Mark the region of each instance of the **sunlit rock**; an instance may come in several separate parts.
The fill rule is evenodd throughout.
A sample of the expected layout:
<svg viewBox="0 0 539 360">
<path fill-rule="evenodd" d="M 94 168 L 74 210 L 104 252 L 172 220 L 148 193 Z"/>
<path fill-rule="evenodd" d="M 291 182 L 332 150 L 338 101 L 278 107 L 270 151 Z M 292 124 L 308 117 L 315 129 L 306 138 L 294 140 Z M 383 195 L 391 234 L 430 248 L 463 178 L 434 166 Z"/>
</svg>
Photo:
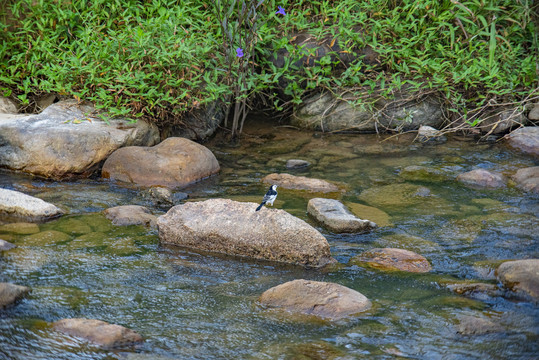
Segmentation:
<svg viewBox="0 0 539 360">
<path fill-rule="evenodd" d="M 532 155 L 539 156 L 539 127 L 533 126 L 526 126 L 518 129 L 510 133 L 506 138 L 509 146 L 524 152 Z"/>
<path fill-rule="evenodd" d="M 1 239 L 0 240 L 0 251 L 5 251 L 10 250 L 16 247 L 17 246 L 5 240 Z"/>
<path fill-rule="evenodd" d="M 18 219 L 24 219 L 30 221 L 41 221 L 50 219 L 62 215 L 63 211 L 54 205 L 46 202 L 38 198 L 24 194 L 20 192 L 6 189 L 0 189 L 0 216 L 3 217 Z"/>
<path fill-rule="evenodd" d="M 296 176 L 285 173 L 278 174 L 276 173 L 272 173 L 263 178 L 262 181 L 267 184 L 273 185 L 277 185 L 282 188 L 297 190 L 304 190 L 312 192 L 327 193 L 338 192 L 342 191 L 337 185 L 321 179 L 309 178 L 302 176 Z"/>
<path fill-rule="evenodd" d="M 35 115 L 6 115 L 0 114 L 0 166 L 15 170 L 26 172 L 50 178 L 84 177 L 93 174 L 99 166 L 112 152 L 121 147 L 132 145 L 154 145 L 159 139 L 159 134 L 156 126 L 142 121 L 132 123 L 124 119 L 109 119 L 109 124 L 93 116 L 95 110 L 92 105 L 80 104 L 75 101 L 62 101 L 47 107 L 42 113 Z"/>
<path fill-rule="evenodd" d="M 247 202 L 237 202 L 226 199 L 212 199 L 200 202 L 190 202 L 175 206 L 157 220 L 160 242 L 164 244 L 172 244 L 200 250 L 301 265 L 308 267 L 320 267 L 336 261 L 331 257 L 329 243 L 318 231 L 302 220 L 291 215 L 283 210 L 267 208 L 256 211 L 258 204 Z"/>
<path fill-rule="evenodd" d="M 13 304 L 20 299 L 30 292 L 30 288 L 23 286 L 13 284 L 9 283 L 0 283 L 0 309 L 4 308 Z"/>
<path fill-rule="evenodd" d="M 506 180 L 502 175 L 490 172 L 486 170 L 482 169 L 478 169 L 467 172 L 458 175 L 456 179 L 460 182 L 464 184 L 472 187 L 483 188 L 500 188 L 506 186 Z"/>
<path fill-rule="evenodd" d="M 107 219 L 111 220 L 114 225 L 124 226 L 131 225 L 143 225 L 148 226 L 155 227 L 156 225 L 157 216 L 153 215 L 150 210 L 145 207 L 137 205 L 124 205 L 110 208 L 105 210 L 104 213 Z"/>
<path fill-rule="evenodd" d="M 107 349 L 129 347 L 143 341 L 142 336 L 132 330 L 119 325 L 108 323 L 100 320 L 79 318 L 73 318 L 71 319 L 63 319 L 53 323 L 53 328 L 57 331 L 76 337 L 84 339 L 101 347 Z"/>
<path fill-rule="evenodd" d="M 422 273 L 431 271 L 432 267 L 426 258 L 414 252 L 402 249 L 390 248 L 375 248 L 354 257 L 350 260 L 350 264 L 355 265 L 360 265 L 365 264 L 379 269 L 393 271 L 397 270 L 402 271 L 418 273 Z"/>
<path fill-rule="evenodd" d="M 517 297 L 532 298 L 535 302 L 539 302 L 539 259 L 526 259 L 522 260 L 508 261 L 503 263 L 497 268 L 496 273 L 497 278 L 501 281 L 504 286 L 514 292 Z"/>
<path fill-rule="evenodd" d="M 307 212 L 331 231 L 338 233 L 349 233 L 367 231 L 377 227 L 375 223 L 371 221 L 358 218 L 349 212 L 349 211 L 339 200 L 319 198 L 314 198 L 309 200 L 307 208 Z"/>
<path fill-rule="evenodd" d="M 534 166 L 536 167 L 532 167 L 520 169 L 512 176 L 512 180 L 516 182 L 518 188 L 524 191 L 539 194 L 539 166 Z"/>
<path fill-rule="evenodd" d="M 151 147 L 134 146 L 126 147 L 117 150 L 105 161 L 102 171 L 102 177 L 118 181 L 135 184 L 141 186 L 162 186 L 170 188 L 179 188 L 217 173 L 220 169 L 218 162 L 213 153 L 207 148 L 188 139 L 175 137 L 167 139 L 155 146 Z"/>
<path fill-rule="evenodd" d="M 354 290 L 335 283 L 312 281 L 308 280 L 298 279 L 271 288 L 263 293 L 259 299 L 259 303 L 263 306 L 267 308 L 283 310 L 292 314 L 313 316 L 327 320 L 337 320 L 354 316 L 370 309 L 372 306 L 371 302 L 362 294 Z"/>
</svg>

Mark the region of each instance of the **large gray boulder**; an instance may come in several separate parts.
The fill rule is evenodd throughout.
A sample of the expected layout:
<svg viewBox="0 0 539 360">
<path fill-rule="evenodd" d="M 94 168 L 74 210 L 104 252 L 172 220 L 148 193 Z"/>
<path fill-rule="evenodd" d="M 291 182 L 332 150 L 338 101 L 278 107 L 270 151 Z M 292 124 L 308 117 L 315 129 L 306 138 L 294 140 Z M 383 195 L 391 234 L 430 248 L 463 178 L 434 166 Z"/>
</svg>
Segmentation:
<svg viewBox="0 0 539 360">
<path fill-rule="evenodd" d="M 200 202 L 190 202 L 175 206 L 157 220 L 160 242 L 164 244 L 171 244 L 194 249 L 266 260 L 296 264 L 308 267 L 320 267 L 336 261 L 331 257 L 329 243 L 318 231 L 302 220 L 291 215 L 283 210 L 264 208 L 259 211 L 255 211 L 258 204 L 249 202 L 238 202 L 226 199 L 212 199 Z"/>
<path fill-rule="evenodd" d="M 23 219 L 29 221 L 43 221 L 63 215 L 63 211 L 54 205 L 35 197 L 30 196 L 17 191 L 0 188 L 0 216 L 9 219 Z"/>
<path fill-rule="evenodd" d="M 433 96 L 416 97 L 405 91 L 397 93 L 394 99 L 386 99 L 377 95 L 372 95 L 372 98 L 366 101 L 375 103 L 372 108 L 364 107 L 354 107 L 348 101 L 353 102 L 351 95 L 347 95 L 348 91 L 343 91 L 342 95 L 337 95 L 327 92 L 314 95 L 304 100 L 292 117 L 292 124 L 304 128 L 329 132 L 342 131 L 374 132 L 386 129 L 403 131 L 416 130 L 422 125 L 438 128 L 443 124 L 443 108 L 441 103 Z"/>
<path fill-rule="evenodd" d="M 353 215 L 339 200 L 320 198 L 314 198 L 309 200 L 307 208 L 307 212 L 331 231 L 338 233 L 351 233 L 371 230 L 377 226 L 374 222 L 367 220 L 363 220 Z"/>
<path fill-rule="evenodd" d="M 0 283 L 0 309 L 10 306 L 30 292 L 30 288 L 23 286 L 13 284 L 9 283 Z"/>
<path fill-rule="evenodd" d="M 79 318 L 73 318 L 69 319 L 63 319 L 53 323 L 53 329 L 62 333 L 72 336 L 78 337 L 95 344 L 105 349 L 121 348 L 128 347 L 143 341 L 142 336 L 132 330 L 119 325 L 108 323 L 100 320 Z"/>
<path fill-rule="evenodd" d="M 338 320 L 357 315 L 370 309 L 372 306 L 371 302 L 362 294 L 356 291 L 341 285 L 334 283 L 322 282 L 299 279 L 288 282 L 269 289 L 262 294 L 259 299 L 259 303 L 263 306 L 269 308 L 283 310 L 293 314 L 305 315 L 318 317 L 327 320 Z"/>
<path fill-rule="evenodd" d="M 539 302 L 539 259 L 527 259 L 523 260 L 508 261 L 501 264 L 496 271 L 497 278 L 501 281 L 504 286 L 514 292 L 514 295 L 525 298 L 532 298 L 535 302 Z"/>
<path fill-rule="evenodd" d="M 58 179 L 78 176 L 82 177 L 91 175 L 108 156 L 118 148 L 131 145 L 140 145 L 151 146 L 159 141 L 159 133 L 156 126 L 142 121 L 132 123 L 124 119 L 110 119 L 108 124 L 94 117 L 95 110 L 93 106 L 80 104 L 75 101 L 62 101 L 54 104 L 46 108 L 42 113 L 35 115 L 20 115 L 0 114 L 0 166 L 45 177 Z"/>
<path fill-rule="evenodd" d="M 195 142 L 184 138 L 174 137 L 165 140 L 159 144 L 152 147 L 132 146 L 119 149 L 112 154 L 105 162 L 102 169 L 102 177 L 123 182 L 132 183 L 141 186 L 162 186 L 170 188 L 180 188 L 219 172 L 220 166 L 214 154 L 207 148 Z"/>
</svg>

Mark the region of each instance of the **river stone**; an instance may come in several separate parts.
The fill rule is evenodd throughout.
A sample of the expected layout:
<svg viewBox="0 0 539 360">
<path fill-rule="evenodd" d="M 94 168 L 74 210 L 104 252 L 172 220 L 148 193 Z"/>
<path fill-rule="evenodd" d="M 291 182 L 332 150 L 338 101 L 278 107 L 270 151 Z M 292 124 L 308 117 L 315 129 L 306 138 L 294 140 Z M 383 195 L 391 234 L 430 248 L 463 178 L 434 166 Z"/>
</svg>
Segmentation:
<svg viewBox="0 0 539 360">
<path fill-rule="evenodd" d="M 517 296 L 533 298 L 536 302 L 539 302 L 539 259 L 528 259 L 524 260 L 507 261 L 503 263 L 497 268 L 496 273 L 497 278 L 501 281 L 504 286 L 512 290 Z"/>
<path fill-rule="evenodd" d="M 473 316 L 463 316 L 459 319 L 459 323 L 457 329 L 457 333 L 464 335 L 478 335 L 495 332 L 502 332 L 503 328 L 498 324 L 489 319 L 481 317 Z"/>
<path fill-rule="evenodd" d="M 53 230 L 43 231 L 38 233 L 26 236 L 22 239 L 22 243 L 27 246 L 45 246 L 67 241 L 72 238 L 69 235 L 59 231 Z"/>
<path fill-rule="evenodd" d="M 367 220 L 363 220 L 354 216 L 342 203 L 337 200 L 320 198 L 314 198 L 309 200 L 307 208 L 307 212 L 331 231 L 338 233 L 350 233 L 370 230 L 378 226 L 374 222 Z"/>
<path fill-rule="evenodd" d="M 0 309 L 4 308 L 13 304 L 20 299 L 30 292 L 30 288 L 23 286 L 13 284 L 9 283 L 0 283 Z"/>
<path fill-rule="evenodd" d="M 131 146 L 119 149 L 112 154 L 104 163 L 101 176 L 114 180 L 132 183 L 142 186 L 162 186 L 172 188 L 184 187 L 189 184 L 207 177 L 218 172 L 220 168 L 217 160 L 212 152 L 205 147 L 190 140 L 183 138 L 174 137 L 165 140 L 156 146 L 150 147 Z"/>
<path fill-rule="evenodd" d="M 1 239 L 0 240 L 0 251 L 5 251 L 10 250 L 16 247 L 17 246 L 5 240 Z"/>
<path fill-rule="evenodd" d="M 38 225 L 33 223 L 19 222 L 17 223 L 11 223 L 3 225 L 0 226 L 0 232 L 10 233 L 17 234 L 25 235 L 37 233 L 41 230 L 40 229 Z"/>
<path fill-rule="evenodd" d="M 311 165 L 309 161 L 298 159 L 288 159 L 286 163 L 286 168 L 289 169 L 298 169 L 305 168 Z"/>
<path fill-rule="evenodd" d="M 441 182 L 449 179 L 448 175 L 440 170 L 432 168 L 426 166 L 414 165 L 403 168 L 399 174 L 399 176 L 406 180 L 416 181 L 433 182 Z"/>
<path fill-rule="evenodd" d="M 493 284 L 483 283 L 457 283 L 455 284 L 448 284 L 447 287 L 450 290 L 458 294 L 463 295 L 472 296 L 478 294 L 485 294 L 489 296 L 500 296 L 503 294 L 497 286 Z"/>
<path fill-rule="evenodd" d="M 262 181 L 267 184 L 273 185 L 277 185 L 282 188 L 297 190 L 304 190 L 312 192 L 326 193 L 337 192 L 341 191 L 338 186 L 321 179 L 309 178 L 302 176 L 296 176 L 285 173 L 278 174 L 276 173 L 272 173 L 263 178 Z"/>
<path fill-rule="evenodd" d="M 530 111 L 527 116 L 529 120 L 535 122 L 539 121 L 539 102 L 538 102 L 534 104 L 533 105 Z"/>
<path fill-rule="evenodd" d="M 75 101 L 63 101 L 54 104 L 45 109 L 42 113 L 35 115 L 25 115 L 16 117 L 0 114 L 0 166 L 15 170 L 26 172 L 49 178 L 85 177 L 93 174 L 100 164 L 114 151 L 120 147 L 132 145 L 154 145 L 159 139 L 159 134 L 156 126 L 141 120 L 133 124 L 124 119 L 109 119 L 109 124 L 94 118 L 90 119 L 88 114 L 95 112 L 94 106 L 79 104 Z"/>
<path fill-rule="evenodd" d="M 80 219 L 68 217 L 63 217 L 49 226 L 49 224 L 42 226 L 45 229 L 52 227 L 56 230 L 71 235 L 80 235 L 92 232 L 91 226 L 84 221 Z"/>
<path fill-rule="evenodd" d="M 371 303 L 363 294 L 339 284 L 298 279 L 270 288 L 261 295 L 258 301 L 262 306 L 270 308 L 277 308 L 295 314 L 315 316 L 327 320 L 338 320 L 356 315 L 368 310 L 372 307 Z"/>
<path fill-rule="evenodd" d="M 534 166 L 536 167 L 532 167 L 520 169 L 512 176 L 512 180 L 516 182 L 518 188 L 525 191 L 537 194 L 539 194 L 539 166 Z"/>
<path fill-rule="evenodd" d="M 443 132 L 434 128 L 430 126 L 421 125 L 418 130 L 417 138 L 420 142 L 427 143 L 425 142 L 434 143 L 442 143 L 447 141 L 447 137 L 443 134 Z"/>
<path fill-rule="evenodd" d="M 526 126 L 518 129 L 510 133 L 506 138 L 508 142 L 508 145 L 521 151 L 532 155 L 539 156 L 539 127 L 531 126 Z"/>
<path fill-rule="evenodd" d="M 457 181 L 469 186 L 483 188 L 498 188 L 505 187 L 506 182 L 503 176 L 499 174 L 493 173 L 483 169 L 477 169 L 471 171 L 460 174 L 456 177 Z"/>
<path fill-rule="evenodd" d="M 380 227 L 393 226 L 390 220 L 390 216 L 385 212 L 377 208 L 357 203 L 347 202 L 345 204 L 355 216 L 362 218 L 368 219 L 376 223 Z"/>
<path fill-rule="evenodd" d="M 430 197 L 431 193 L 429 189 L 423 186 L 403 183 L 401 184 L 393 184 L 368 188 L 359 194 L 359 199 L 373 205 L 381 207 L 400 208 L 416 205 L 426 201 Z"/>
<path fill-rule="evenodd" d="M 349 104 L 355 100 L 347 89 L 341 95 L 328 92 L 316 94 L 304 99 L 298 110 L 293 113 L 291 120 L 292 125 L 313 130 L 317 130 L 326 132 L 343 131 L 376 132 L 383 129 L 400 130 L 406 131 L 416 130 L 422 125 L 438 128 L 443 124 L 442 104 L 433 96 L 415 97 L 405 91 L 396 93 L 394 99 L 384 99 L 377 95 L 373 95 L 377 100 L 372 109 L 364 107 L 355 107 Z"/>
<path fill-rule="evenodd" d="M 133 225 L 142 225 L 154 227 L 156 226 L 157 217 L 151 213 L 149 209 L 145 207 L 137 205 L 125 205 L 113 207 L 103 211 L 107 219 L 111 220 L 114 225 L 122 226 Z"/>
<path fill-rule="evenodd" d="M 159 217 L 157 221 L 159 232 L 160 242 L 164 244 L 172 244 L 200 250 L 274 261 L 296 264 L 308 267 L 320 267 L 336 261 L 331 257 L 329 243 L 318 231 L 302 220 L 291 215 L 283 210 L 265 208 L 258 212 L 254 212 L 258 204 L 249 202 L 238 202 L 226 199 L 211 199 L 200 202 L 190 202 L 172 207 L 165 215 Z"/>
<path fill-rule="evenodd" d="M 69 319 L 63 319 L 53 323 L 53 328 L 57 331 L 73 336 L 81 338 L 98 345 L 103 348 L 107 349 L 127 347 L 143 341 L 142 336 L 132 330 L 119 325 L 108 323 L 100 320 L 80 318 L 73 318 Z"/>
<path fill-rule="evenodd" d="M 54 205 L 46 202 L 38 198 L 27 195 L 17 191 L 0 188 L 0 216 L 18 219 L 23 219 L 31 221 L 43 221 L 62 215 L 63 211 L 58 208 Z"/>
<path fill-rule="evenodd" d="M 17 108 L 15 104 L 11 99 L 4 97 L 0 97 L 0 114 L 16 114 L 18 113 Z"/>
<path fill-rule="evenodd" d="M 385 270 L 395 270 L 418 273 L 428 272 L 432 270 L 430 263 L 423 256 L 408 250 L 392 248 L 375 248 L 354 257 L 350 260 L 351 264 L 359 265 L 365 263 L 373 267 Z"/>
</svg>

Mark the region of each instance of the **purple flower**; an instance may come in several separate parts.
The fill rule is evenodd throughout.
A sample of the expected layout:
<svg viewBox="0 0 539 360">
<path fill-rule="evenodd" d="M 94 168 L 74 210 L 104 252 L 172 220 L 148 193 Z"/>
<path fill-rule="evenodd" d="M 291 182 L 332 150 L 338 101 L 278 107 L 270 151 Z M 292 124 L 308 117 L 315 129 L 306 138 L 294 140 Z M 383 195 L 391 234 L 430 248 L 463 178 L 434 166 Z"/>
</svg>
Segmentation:
<svg viewBox="0 0 539 360">
<path fill-rule="evenodd" d="M 236 56 L 240 58 L 244 56 L 243 49 L 241 48 L 237 48 L 236 51 L 237 55 Z"/>
<path fill-rule="evenodd" d="M 278 7 L 278 12 L 277 10 L 276 14 L 280 14 L 284 16 L 286 15 L 285 10 L 283 7 L 279 6 Z"/>
</svg>

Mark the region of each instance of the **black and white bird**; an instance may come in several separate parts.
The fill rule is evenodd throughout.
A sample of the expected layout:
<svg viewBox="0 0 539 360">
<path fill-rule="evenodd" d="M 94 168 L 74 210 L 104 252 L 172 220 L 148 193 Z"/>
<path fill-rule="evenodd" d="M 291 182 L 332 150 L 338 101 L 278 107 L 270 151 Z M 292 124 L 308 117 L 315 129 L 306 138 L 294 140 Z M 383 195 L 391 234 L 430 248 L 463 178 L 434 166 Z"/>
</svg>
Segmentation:
<svg viewBox="0 0 539 360">
<path fill-rule="evenodd" d="M 277 185 L 271 185 L 269 189 L 266 194 L 265 194 L 261 203 L 256 209 L 255 211 L 259 211 L 265 204 L 269 204 L 273 206 L 273 204 L 278 194 L 276 190 L 277 189 Z"/>
</svg>

